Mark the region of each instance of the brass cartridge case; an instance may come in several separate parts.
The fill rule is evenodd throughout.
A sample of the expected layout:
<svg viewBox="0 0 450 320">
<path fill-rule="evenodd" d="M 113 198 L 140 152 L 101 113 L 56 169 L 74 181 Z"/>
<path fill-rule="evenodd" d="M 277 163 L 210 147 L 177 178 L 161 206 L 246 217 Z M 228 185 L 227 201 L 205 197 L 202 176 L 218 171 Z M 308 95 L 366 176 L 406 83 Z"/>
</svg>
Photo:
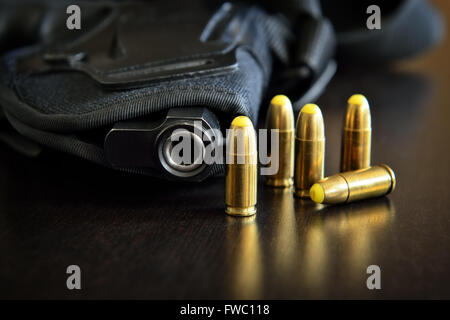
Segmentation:
<svg viewBox="0 0 450 320">
<path fill-rule="evenodd" d="M 395 175 L 392 169 L 384 164 L 354 171 L 343 172 L 326 178 L 314 184 L 311 188 L 310 192 L 312 200 L 318 203 L 331 204 L 345 203 L 385 195 L 391 192 L 395 189 L 396 181 Z"/>
<path fill-rule="evenodd" d="M 349 98 L 344 123 L 341 152 L 341 172 L 356 170 L 370 167 L 371 155 L 371 117 L 369 105 L 367 100 L 362 94 L 355 94 Z"/>
<path fill-rule="evenodd" d="M 244 116 L 239 116 L 232 121 L 230 129 L 227 136 L 226 161 L 226 183 L 225 190 L 226 213 L 235 216 L 250 216 L 256 213 L 257 193 L 257 145 L 256 134 L 252 123 L 250 119 Z"/>
<path fill-rule="evenodd" d="M 288 97 L 281 95 L 277 95 L 271 100 L 266 119 L 266 128 L 270 131 L 274 129 L 278 131 L 278 157 L 275 161 L 278 161 L 278 171 L 276 174 L 266 177 L 266 184 L 275 187 L 288 187 L 293 184 L 294 166 L 294 117 L 292 105 Z M 269 156 L 274 156 L 274 150 L 269 150 Z"/>
<path fill-rule="evenodd" d="M 309 198 L 309 191 L 312 185 L 320 180 L 324 178 L 325 140 L 323 117 L 319 107 L 314 104 L 306 104 L 301 110 L 298 116 L 296 126 L 296 135 L 295 139 L 296 143 L 295 169 L 294 180 L 295 189 L 294 193 L 296 197 Z"/>
</svg>

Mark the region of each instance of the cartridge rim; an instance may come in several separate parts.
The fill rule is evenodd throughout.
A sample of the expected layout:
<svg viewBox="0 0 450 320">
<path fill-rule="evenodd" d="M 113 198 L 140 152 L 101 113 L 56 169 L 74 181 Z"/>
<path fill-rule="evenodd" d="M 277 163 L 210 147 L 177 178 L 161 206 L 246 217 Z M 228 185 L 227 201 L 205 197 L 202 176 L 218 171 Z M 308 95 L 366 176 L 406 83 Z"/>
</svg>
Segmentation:
<svg viewBox="0 0 450 320">
<path fill-rule="evenodd" d="M 307 189 L 297 189 L 295 190 L 294 191 L 294 196 L 298 198 L 304 198 L 302 199 L 310 198 L 309 190 Z"/>
<path fill-rule="evenodd" d="M 256 206 L 244 207 L 235 207 L 227 206 L 225 210 L 226 213 L 231 216 L 251 216 L 255 214 L 256 214 Z"/>
<path fill-rule="evenodd" d="M 288 187 L 293 185 L 293 178 L 284 178 L 286 179 L 280 178 L 268 177 L 266 180 L 266 184 L 270 186 L 277 187 Z"/>
<path fill-rule="evenodd" d="M 380 166 L 387 170 L 391 177 L 391 181 L 392 181 L 391 187 L 387 193 L 385 194 L 388 194 L 394 191 L 396 186 L 396 179 L 394 171 L 387 165 L 385 164 L 381 164 L 378 166 Z"/>
</svg>

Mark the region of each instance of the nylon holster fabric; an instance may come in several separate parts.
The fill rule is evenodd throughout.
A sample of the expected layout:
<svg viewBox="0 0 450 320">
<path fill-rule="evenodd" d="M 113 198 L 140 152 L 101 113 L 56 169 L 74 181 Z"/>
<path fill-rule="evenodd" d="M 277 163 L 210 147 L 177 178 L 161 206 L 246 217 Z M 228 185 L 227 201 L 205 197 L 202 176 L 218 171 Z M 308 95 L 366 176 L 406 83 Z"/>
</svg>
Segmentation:
<svg viewBox="0 0 450 320">
<path fill-rule="evenodd" d="M 8 51 L 2 58 L 1 66 L 0 105 L 4 116 L 15 131 L 37 144 L 74 155 L 110 167 L 104 156 L 102 137 L 117 122 L 131 119 L 159 117 L 167 110 L 174 107 L 206 106 L 217 115 L 222 127 L 226 128 L 235 115 L 245 115 L 256 121 L 263 94 L 271 75 L 273 55 L 287 56 L 286 43 L 290 33 L 283 20 L 267 14 L 258 7 L 226 4 L 215 10 L 201 6 L 190 5 L 180 10 L 162 2 L 159 6 L 136 3 L 79 3 L 86 26 L 79 30 L 67 30 L 64 20 L 42 18 L 49 33 L 39 44 Z M 160 172 L 152 168 L 128 168 L 122 170 L 160 176 Z M 45 9 L 47 16 L 66 7 L 62 5 Z M 223 173 L 223 167 L 211 171 L 212 175 Z"/>
</svg>

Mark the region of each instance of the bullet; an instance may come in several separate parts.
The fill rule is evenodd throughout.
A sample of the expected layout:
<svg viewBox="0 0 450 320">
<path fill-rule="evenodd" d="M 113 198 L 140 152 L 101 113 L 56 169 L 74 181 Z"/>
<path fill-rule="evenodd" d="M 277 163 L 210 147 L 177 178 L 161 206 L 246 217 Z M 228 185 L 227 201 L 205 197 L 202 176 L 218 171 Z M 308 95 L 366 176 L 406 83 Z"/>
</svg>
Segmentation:
<svg viewBox="0 0 450 320">
<path fill-rule="evenodd" d="M 266 127 L 269 131 L 269 137 L 271 136 L 270 130 L 274 129 L 278 130 L 278 156 L 276 160 L 278 162 L 278 171 L 277 173 L 266 178 L 266 184 L 275 187 L 288 187 L 293 184 L 294 166 L 294 117 L 292 105 L 288 97 L 284 95 L 277 95 L 271 100 L 266 119 Z M 271 157 L 275 153 L 270 149 L 269 156 Z"/>
<path fill-rule="evenodd" d="M 310 187 L 316 182 L 324 178 L 324 173 L 325 139 L 323 118 L 319 107 L 314 104 L 306 104 L 300 111 L 296 124 L 296 141 L 295 172 L 294 176 L 295 192 L 295 196 L 308 199 Z"/>
<path fill-rule="evenodd" d="M 368 101 L 362 94 L 355 94 L 350 97 L 347 102 L 347 109 L 344 124 L 341 153 L 341 172 L 356 170 L 370 167 L 371 149 L 371 115 Z"/>
<path fill-rule="evenodd" d="M 232 121 L 230 129 L 227 136 L 226 165 L 226 193 L 225 198 L 226 206 L 225 210 L 227 214 L 235 216 L 250 216 L 256 213 L 257 193 L 257 145 L 256 134 L 251 120 L 247 117 L 243 116 L 239 116 Z"/>
<path fill-rule="evenodd" d="M 310 191 L 311 199 L 317 203 L 332 204 L 345 203 L 370 198 L 376 197 L 388 194 L 395 189 L 396 181 L 394 172 L 389 166 L 383 164 L 371 167 L 354 171 L 343 172 L 326 178 L 313 185 Z"/>
</svg>

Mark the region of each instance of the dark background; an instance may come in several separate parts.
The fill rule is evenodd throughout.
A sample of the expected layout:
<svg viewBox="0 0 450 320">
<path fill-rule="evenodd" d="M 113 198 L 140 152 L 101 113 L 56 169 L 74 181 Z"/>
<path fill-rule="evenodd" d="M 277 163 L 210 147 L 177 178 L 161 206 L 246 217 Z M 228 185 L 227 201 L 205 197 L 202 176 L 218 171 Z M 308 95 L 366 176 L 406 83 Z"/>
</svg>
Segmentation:
<svg viewBox="0 0 450 320">
<path fill-rule="evenodd" d="M 442 45 L 424 56 L 387 68 L 372 68 L 347 64 L 339 66 L 337 74 L 318 103 L 323 112 L 326 126 L 326 175 L 337 173 L 339 164 L 341 131 L 346 99 L 353 93 L 364 93 L 371 103 L 373 130 L 372 163 L 387 163 L 396 171 L 398 185 L 396 191 L 387 197 L 342 206 L 326 207 L 292 198 L 291 190 L 274 190 L 264 186 L 260 178 L 257 216 L 242 219 L 225 216 L 224 210 L 224 179 L 213 179 L 201 184 L 177 184 L 114 172 L 67 156 L 45 156 L 35 161 L 21 156 L 4 146 L 0 147 L 0 298 L 250 298 L 450 298 L 450 150 L 449 146 L 450 94 L 450 46 L 447 39 Z M 72 264 L 80 265 L 82 272 L 82 291 L 66 289 L 66 267 Z M 366 269 L 371 263 L 381 267 L 381 290 L 368 290 Z M 450 21 L 450 2 L 441 0 L 435 2 Z"/>
</svg>

